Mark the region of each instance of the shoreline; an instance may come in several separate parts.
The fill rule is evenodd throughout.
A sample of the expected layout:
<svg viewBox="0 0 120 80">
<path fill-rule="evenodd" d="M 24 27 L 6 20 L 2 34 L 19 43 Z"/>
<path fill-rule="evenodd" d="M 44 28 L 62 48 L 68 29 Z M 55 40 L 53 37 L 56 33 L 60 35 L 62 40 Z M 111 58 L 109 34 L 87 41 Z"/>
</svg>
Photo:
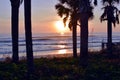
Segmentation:
<svg viewBox="0 0 120 80">
<path fill-rule="evenodd" d="M 34 59 L 43 58 L 59 58 L 72 57 L 73 55 L 73 53 L 71 52 L 62 53 L 56 52 L 47 52 L 49 53 L 45 52 L 39 52 L 35 53 L 33 52 Z M 4 61 L 8 59 L 11 60 L 12 58 L 12 54 L 0 54 L 0 61 Z M 19 60 L 26 60 L 26 53 L 19 53 Z M 91 52 L 100 52 L 98 50 L 94 51 L 94 50 L 89 51 L 91 50 L 88 51 Z M 80 55 L 79 51 L 77 54 Z"/>
<path fill-rule="evenodd" d="M 74 55 L 71 53 L 65 53 L 63 54 L 55 53 L 49 54 L 51 53 L 47 54 L 43 54 L 37 53 L 38 54 L 34 53 L 34 59 L 43 58 L 61 58 L 68 57 L 72 57 Z M 12 58 L 12 54 L 0 54 L 0 61 L 4 61 L 8 59 L 11 59 Z M 20 54 L 19 56 L 19 60 L 26 60 L 26 54 Z M 79 56 L 79 53 L 78 54 Z"/>
</svg>

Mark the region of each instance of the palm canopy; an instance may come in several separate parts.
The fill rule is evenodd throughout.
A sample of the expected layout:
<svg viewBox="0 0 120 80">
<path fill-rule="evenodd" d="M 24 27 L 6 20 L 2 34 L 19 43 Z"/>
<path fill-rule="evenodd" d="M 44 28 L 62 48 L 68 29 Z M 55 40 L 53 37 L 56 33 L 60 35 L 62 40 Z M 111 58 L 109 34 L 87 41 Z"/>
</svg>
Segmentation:
<svg viewBox="0 0 120 80">
<path fill-rule="evenodd" d="M 61 17 L 63 17 L 63 21 L 66 26 L 66 21 L 69 21 L 69 23 L 68 27 L 71 29 L 72 29 L 74 22 L 78 22 L 79 18 L 79 16 L 80 12 L 84 12 L 81 10 L 84 5 L 85 8 L 86 4 L 85 6 L 82 2 L 86 2 L 82 0 L 59 0 L 59 2 L 56 6 L 55 4 L 55 7 L 57 10 L 58 15 Z M 89 7 L 88 14 L 89 12 L 89 19 L 92 19 L 93 17 L 93 11 L 92 13 L 93 7 L 90 5 L 86 7 Z M 94 0 L 94 4 L 97 5 L 97 0 Z M 92 2 L 91 0 L 91 2 L 88 0 L 87 0 L 90 4 Z"/>
<path fill-rule="evenodd" d="M 22 4 L 23 0 L 10 0 L 11 4 L 11 5 L 18 6 L 18 7 Z"/>
<path fill-rule="evenodd" d="M 120 0 L 103 0 L 103 4 L 105 4 L 106 1 L 107 5 L 101 9 L 104 9 L 104 11 L 100 18 L 101 22 L 106 20 L 110 20 L 114 25 L 115 27 L 116 23 L 119 24 L 119 16 L 120 12 L 117 7 L 114 6 L 114 3 L 119 3 Z"/>
<path fill-rule="evenodd" d="M 59 0 L 59 3 L 55 6 L 58 12 L 57 12 L 60 17 L 63 17 L 63 21 L 66 27 L 66 20 L 67 22 L 69 18 L 70 19 L 69 22 L 69 28 L 72 29 L 72 26 L 73 22 L 72 24 L 73 20 L 73 17 L 77 19 L 75 20 L 78 20 L 76 16 L 78 15 L 78 4 L 79 6 L 78 1 L 80 0 L 73 0 L 75 1 L 71 0 Z"/>
</svg>

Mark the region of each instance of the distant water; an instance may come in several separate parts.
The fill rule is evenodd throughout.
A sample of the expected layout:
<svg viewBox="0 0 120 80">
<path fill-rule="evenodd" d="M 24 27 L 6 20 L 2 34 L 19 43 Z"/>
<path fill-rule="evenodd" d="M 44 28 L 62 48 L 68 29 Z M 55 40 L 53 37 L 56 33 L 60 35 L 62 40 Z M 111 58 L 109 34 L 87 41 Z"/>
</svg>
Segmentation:
<svg viewBox="0 0 120 80">
<path fill-rule="evenodd" d="M 51 33 L 48 34 L 46 33 L 44 34 L 33 34 L 33 49 L 34 55 L 41 55 L 56 54 L 63 54 L 72 53 L 72 39 L 71 34 L 65 34 L 63 35 Z M 7 34 L 2 34 L 4 35 L 0 35 L 0 58 L 5 58 L 3 57 L 11 56 L 12 52 L 12 43 L 11 43 L 12 41 L 11 36 Z M 89 50 L 92 51 L 97 51 L 101 49 L 101 44 L 102 42 L 106 42 L 106 33 L 93 33 L 89 35 Z M 25 43 L 25 39 L 24 35 L 20 35 L 19 40 L 19 55 L 21 56 L 25 56 L 26 50 Z M 120 42 L 120 37 L 119 33 L 113 33 L 113 42 Z M 79 51 L 80 46 L 80 37 L 78 34 L 77 41 L 78 53 L 80 50 Z"/>
</svg>

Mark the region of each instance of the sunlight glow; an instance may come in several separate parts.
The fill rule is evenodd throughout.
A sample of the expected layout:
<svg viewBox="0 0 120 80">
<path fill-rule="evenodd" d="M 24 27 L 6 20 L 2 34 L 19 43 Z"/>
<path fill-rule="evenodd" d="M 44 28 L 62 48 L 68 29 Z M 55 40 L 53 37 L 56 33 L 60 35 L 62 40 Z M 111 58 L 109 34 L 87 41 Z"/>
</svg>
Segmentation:
<svg viewBox="0 0 120 80">
<path fill-rule="evenodd" d="M 64 49 L 59 50 L 58 53 L 61 54 L 66 54 L 67 51 L 66 50 L 65 48 L 64 50 L 65 46 L 66 45 L 60 45 L 59 47 Z"/>
<path fill-rule="evenodd" d="M 61 54 L 66 54 L 67 50 L 66 52 L 66 49 L 62 49 L 61 51 L 60 49 L 58 53 Z"/>
<path fill-rule="evenodd" d="M 62 35 L 65 33 L 67 29 L 66 28 L 68 27 L 64 27 L 64 25 L 62 21 L 57 21 L 56 20 L 55 25 L 59 33 Z"/>
</svg>

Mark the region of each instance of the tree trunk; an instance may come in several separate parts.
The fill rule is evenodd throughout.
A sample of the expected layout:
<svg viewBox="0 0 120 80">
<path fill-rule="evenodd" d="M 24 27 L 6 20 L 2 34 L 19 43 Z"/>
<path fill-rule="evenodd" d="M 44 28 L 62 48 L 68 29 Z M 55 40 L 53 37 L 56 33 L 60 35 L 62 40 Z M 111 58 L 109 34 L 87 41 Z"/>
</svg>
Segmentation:
<svg viewBox="0 0 120 80">
<path fill-rule="evenodd" d="M 86 67 L 88 63 L 88 14 L 86 13 L 87 14 L 83 13 L 85 14 L 81 14 L 80 18 L 81 28 L 81 35 L 80 42 L 81 40 L 80 45 L 81 43 L 80 48 L 80 65 L 85 66 Z"/>
<path fill-rule="evenodd" d="M 109 57 L 112 57 L 112 24 L 111 20 L 108 20 L 107 24 L 108 26 L 108 27 L 107 31 L 108 29 L 107 33 L 108 31 L 107 35 L 108 33 L 107 37 L 108 35 L 107 42 L 107 49 Z"/>
<path fill-rule="evenodd" d="M 25 30 L 26 42 L 27 56 L 27 65 L 28 71 L 28 75 L 32 74 L 34 72 L 34 68 L 33 57 L 33 52 L 32 39 L 31 25 L 31 0 L 24 0 L 25 14 Z"/>
<path fill-rule="evenodd" d="M 11 28 L 12 34 L 12 52 L 13 50 L 12 60 L 14 63 L 18 63 L 19 59 L 18 52 L 18 35 L 19 29 L 18 31 L 19 27 L 18 29 L 18 23 L 19 11 L 19 7 L 12 5 L 12 14 L 11 12 L 12 16 L 11 14 L 12 18 L 11 22 L 12 21 L 11 23 L 12 29 Z"/>
<path fill-rule="evenodd" d="M 72 28 L 73 32 L 72 30 L 73 43 L 73 57 L 76 58 L 77 56 L 77 28 L 76 24 L 77 24 L 76 22 L 73 26 L 73 30 Z"/>
</svg>

